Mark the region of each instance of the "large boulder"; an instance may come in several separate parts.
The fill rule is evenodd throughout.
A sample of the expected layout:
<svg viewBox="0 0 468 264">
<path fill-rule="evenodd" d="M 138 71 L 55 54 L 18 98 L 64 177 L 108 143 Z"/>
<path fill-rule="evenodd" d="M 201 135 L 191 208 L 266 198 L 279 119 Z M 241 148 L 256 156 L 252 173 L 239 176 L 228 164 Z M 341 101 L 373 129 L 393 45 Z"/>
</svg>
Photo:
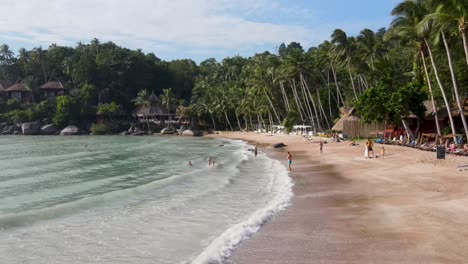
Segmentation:
<svg viewBox="0 0 468 264">
<path fill-rule="evenodd" d="M 132 136 L 141 136 L 146 135 L 146 132 L 144 131 L 138 131 L 140 132 L 136 132 L 132 134 L 130 135 Z"/>
<path fill-rule="evenodd" d="M 176 132 L 174 128 L 170 127 L 166 127 L 165 129 L 164 127 L 161 131 L 161 134 L 174 134 Z"/>
<path fill-rule="evenodd" d="M 79 135 L 81 131 L 80 130 L 78 127 L 71 125 L 67 127 L 60 132 L 60 135 Z"/>
<path fill-rule="evenodd" d="M 282 148 L 287 146 L 283 143 L 276 143 L 278 144 L 274 144 L 273 147 L 274 148 Z"/>
<path fill-rule="evenodd" d="M 194 136 L 194 132 L 192 130 L 186 129 L 188 130 L 184 130 L 182 133 L 182 136 Z"/>
<path fill-rule="evenodd" d="M 9 131 L 10 126 L 6 125 L 7 126 L 4 126 L 1 132 L 2 135 L 6 135 L 11 134 Z"/>
<path fill-rule="evenodd" d="M 18 132 L 22 129 L 16 124 L 12 124 L 14 125 L 9 126 L 8 131 L 10 134 L 14 133 L 15 131 L 19 131 Z"/>
<path fill-rule="evenodd" d="M 21 130 L 23 135 L 37 135 L 41 133 L 41 128 L 40 124 L 35 122 L 30 122 L 32 123 L 23 123 L 21 126 Z"/>
<path fill-rule="evenodd" d="M 41 133 L 45 135 L 53 135 L 57 134 L 58 130 L 58 128 L 54 125 L 56 124 L 50 124 L 46 125 L 42 127 L 41 128 Z"/>
</svg>

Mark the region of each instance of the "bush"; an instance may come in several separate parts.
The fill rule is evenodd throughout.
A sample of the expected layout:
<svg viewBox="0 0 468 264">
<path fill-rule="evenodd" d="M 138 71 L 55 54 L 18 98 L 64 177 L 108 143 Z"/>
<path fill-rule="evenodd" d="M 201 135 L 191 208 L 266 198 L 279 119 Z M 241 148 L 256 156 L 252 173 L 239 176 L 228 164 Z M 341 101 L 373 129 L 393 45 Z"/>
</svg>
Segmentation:
<svg viewBox="0 0 468 264">
<path fill-rule="evenodd" d="M 100 123 L 101 124 L 95 124 L 93 123 L 91 127 L 91 131 L 93 135 L 105 135 L 111 133 L 111 127 L 108 125 Z"/>
<path fill-rule="evenodd" d="M 15 98 L 13 99 L 11 99 L 7 101 L 7 107 L 9 111 L 18 110 L 21 106 L 21 104 L 19 100 Z"/>
</svg>

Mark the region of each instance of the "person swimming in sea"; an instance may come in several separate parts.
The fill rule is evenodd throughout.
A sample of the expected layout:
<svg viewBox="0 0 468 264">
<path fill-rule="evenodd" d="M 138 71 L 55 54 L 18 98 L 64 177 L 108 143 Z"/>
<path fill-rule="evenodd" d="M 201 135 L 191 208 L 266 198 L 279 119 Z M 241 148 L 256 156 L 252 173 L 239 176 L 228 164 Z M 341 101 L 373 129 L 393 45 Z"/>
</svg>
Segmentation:
<svg viewBox="0 0 468 264">
<path fill-rule="evenodd" d="M 188 163 L 188 166 L 193 166 L 193 165 L 190 160 Z"/>
</svg>

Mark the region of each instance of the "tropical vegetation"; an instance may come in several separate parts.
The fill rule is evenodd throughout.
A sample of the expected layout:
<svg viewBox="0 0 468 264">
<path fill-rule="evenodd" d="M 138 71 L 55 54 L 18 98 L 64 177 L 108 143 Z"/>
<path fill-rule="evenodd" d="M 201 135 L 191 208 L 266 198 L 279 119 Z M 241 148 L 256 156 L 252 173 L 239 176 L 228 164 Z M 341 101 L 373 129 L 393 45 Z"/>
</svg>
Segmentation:
<svg viewBox="0 0 468 264">
<path fill-rule="evenodd" d="M 404 0 L 391 10 L 394 19 L 389 27 L 376 30 L 364 29 L 356 36 L 351 36 L 339 28 L 330 33 L 330 38 L 316 46 L 305 49 L 298 43 L 281 44 L 276 53 L 262 52 L 247 58 L 239 56 L 229 57 L 220 61 L 210 58 L 198 64 L 190 60 L 161 61 L 152 53 L 146 54 L 139 50 L 128 50 L 110 42 L 102 43 L 95 39 L 88 44 L 79 43 L 75 48 L 52 45 L 47 49 L 37 48 L 30 50 L 21 49 L 16 56 L 7 45 L 0 46 L 0 78 L 12 82 L 22 80 L 36 96 L 38 85 L 49 80 L 60 80 L 71 90 L 67 96 L 56 98 L 54 102 L 40 102 L 36 99 L 27 104 L 4 100 L 0 104 L 1 118 L 13 121 L 43 118 L 44 108 L 48 108 L 48 117 L 58 125 L 74 122 L 96 122 L 96 113 L 104 111 L 102 105 L 114 104 L 114 109 L 130 114 L 135 107 L 148 104 L 148 96 L 152 91 L 161 97 L 160 102 L 167 111 L 182 113 L 190 118 L 193 124 L 206 128 L 233 130 L 271 129 L 275 125 L 283 124 L 289 127 L 295 124 L 309 125 L 316 131 L 330 130 L 339 115 L 340 107 L 355 107 L 365 122 L 384 121 L 398 123 L 405 127 L 409 137 L 414 137 L 418 129 L 410 129 L 407 118 L 415 117 L 419 126 L 427 110 L 435 116 L 436 133 L 461 133 L 468 137 L 468 125 L 464 117 L 464 99 L 468 97 L 468 2 L 464 0 Z M 445 124 L 439 123 L 440 109 L 445 109 L 449 121 Z M 430 110 L 425 107 L 424 100 L 430 100 Z"/>
</svg>

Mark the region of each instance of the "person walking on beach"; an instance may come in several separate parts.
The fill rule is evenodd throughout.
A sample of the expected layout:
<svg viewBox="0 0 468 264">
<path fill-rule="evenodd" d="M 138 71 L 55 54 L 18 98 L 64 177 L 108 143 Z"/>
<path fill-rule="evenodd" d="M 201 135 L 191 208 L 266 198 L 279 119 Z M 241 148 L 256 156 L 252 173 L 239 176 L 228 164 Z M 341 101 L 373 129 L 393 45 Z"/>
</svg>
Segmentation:
<svg viewBox="0 0 468 264">
<path fill-rule="evenodd" d="M 254 149 L 254 153 L 255 159 L 257 157 L 257 153 L 258 149 L 257 151 L 257 145 L 255 145 Z"/>
<path fill-rule="evenodd" d="M 320 141 L 320 153 L 324 152 L 323 151 L 323 143 L 324 142 Z"/>
<path fill-rule="evenodd" d="M 292 163 L 292 155 L 289 151 L 287 152 L 288 154 L 287 156 L 288 164 L 289 171 L 292 171 L 291 165 Z"/>
<path fill-rule="evenodd" d="M 383 145 L 381 149 L 381 155 L 383 159 L 385 155 L 385 149 Z"/>
</svg>

